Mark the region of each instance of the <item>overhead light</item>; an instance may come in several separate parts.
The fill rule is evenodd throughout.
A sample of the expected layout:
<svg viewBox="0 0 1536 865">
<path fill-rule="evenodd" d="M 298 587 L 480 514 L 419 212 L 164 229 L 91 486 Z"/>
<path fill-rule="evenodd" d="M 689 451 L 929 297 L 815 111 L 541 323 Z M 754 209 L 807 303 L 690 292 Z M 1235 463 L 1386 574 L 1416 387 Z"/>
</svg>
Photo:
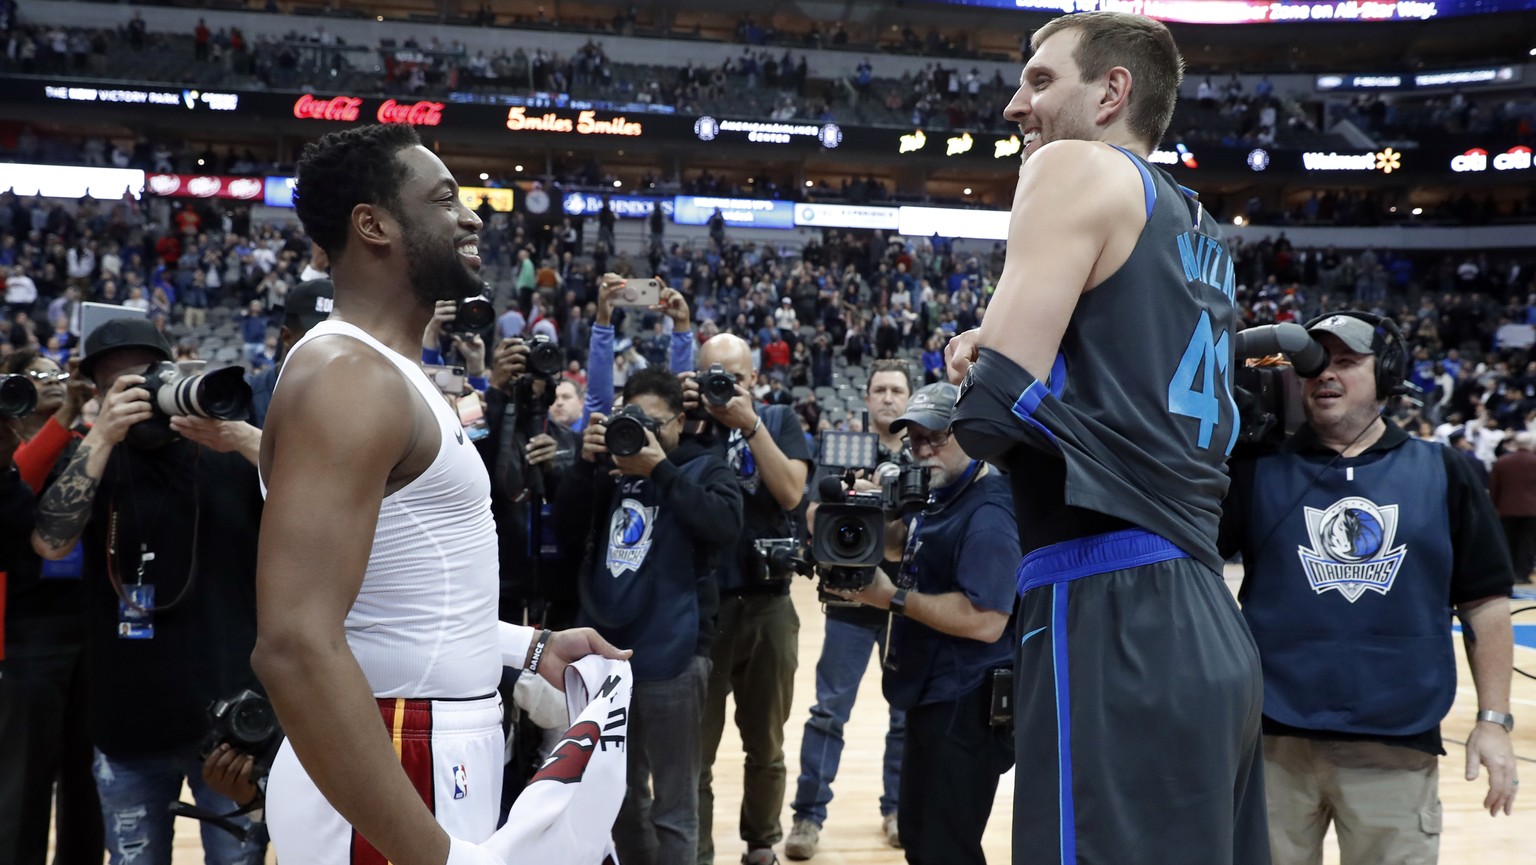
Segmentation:
<svg viewBox="0 0 1536 865">
<path fill-rule="evenodd" d="M 196 161 L 198 166 L 203 166 L 205 163 L 204 159 L 200 158 Z"/>
<path fill-rule="evenodd" d="M 1245 224 L 1245 220 L 1243 216 L 1239 215 L 1234 217 L 1233 224 L 1237 226 L 1242 226 Z"/>
<path fill-rule="evenodd" d="M 1423 208 L 1419 207 L 1414 207 L 1411 212 L 1413 216 L 1419 216 L 1423 214 Z"/>
<path fill-rule="evenodd" d="M 524 169 L 523 165 L 519 164 L 514 166 L 515 171 L 521 173 Z"/>
<path fill-rule="evenodd" d="M 1398 208 L 1395 206 L 1393 206 L 1389 208 L 1389 212 L 1394 213 L 1398 212 Z"/>
<path fill-rule="evenodd" d="M 376 21 L 379 22 L 383 22 L 384 20 L 383 15 L 378 15 L 380 16 L 376 16 Z"/>
<path fill-rule="evenodd" d="M 622 181 L 617 179 L 613 181 L 613 185 L 616 189 L 622 186 Z"/>
<path fill-rule="evenodd" d="M 805 188 L 809 188 L 813 187 L 813 181 L 809 180 L 805 181 Z"/>
<path fill-rule="evenodd" d="M 972 194 L 972 190 L 969 186 L 963 189 L 963 195 L 969 196 Z"/>
<path fill-rule="evenodd" d="M 1532 47 L 1528 52 L 1530 56 L 1536 56 L 1536 47 Z"/>
<path fill-rule="evenodd" d="M 482 171 L 479 175 L 479 179 L 482 181 L 488 181 L 489 177 L 488 173 Z"/>
</svg>

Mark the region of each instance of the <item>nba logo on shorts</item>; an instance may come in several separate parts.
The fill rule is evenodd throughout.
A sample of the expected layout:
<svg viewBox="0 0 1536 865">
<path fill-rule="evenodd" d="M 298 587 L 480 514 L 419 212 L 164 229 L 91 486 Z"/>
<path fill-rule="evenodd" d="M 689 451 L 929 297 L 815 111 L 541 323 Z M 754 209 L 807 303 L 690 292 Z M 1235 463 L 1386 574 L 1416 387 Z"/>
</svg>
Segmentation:
<svg viewBox="0 0 1536 865">
<path fill-rule="evenodd" d="M 464 765 L 455 765 L 452 769 L 454 784 L 454 788 L 453 799 L 458 800 L 463 799 L 467 796 L 468 790 L 466 769 Z"/>
</svg>

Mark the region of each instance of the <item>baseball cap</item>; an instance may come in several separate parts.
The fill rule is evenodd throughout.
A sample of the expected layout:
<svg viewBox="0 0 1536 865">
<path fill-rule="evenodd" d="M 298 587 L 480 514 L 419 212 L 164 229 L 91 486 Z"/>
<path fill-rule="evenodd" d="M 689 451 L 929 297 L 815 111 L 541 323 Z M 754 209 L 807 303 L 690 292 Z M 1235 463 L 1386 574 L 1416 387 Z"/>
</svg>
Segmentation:
<svg viewBox="0 0 1536 865">
<path fill-rule="evenodd" d="M 1329 333 L 1341 340 L 1350 350 L 1362 354 L 1375 354 L 1375 328 L 1372 324 L 1350 315 L 1334 314 L 1325 317 L 1307 328 L 1309 334 Z"/>
<path fill-rule="evenodd" d="M 911 397 L 907 410 L 896 420 L 891 423 L 891 432 L 899 432 L 909 424 L 914 423 L 933 430 L 943 430 L 949 427 L 959 392 L 958 386 L 944 382 L 940 382 L 923 386 Z"/>
<path fill-rule="evenodd" d="M 327 319 L 332 311 L 334 292 L 333 282 L 328 277 L 303 282 L 294 287 L 287 295 L 284 307 L 286 314 L 295 316 L 299 319 L 300 327 L 306 332 L 317 324 Z"/>
<path fill-rule="evenodd" d="M 159 353 L 164 360 L 172 360 L 172 349 L 165 337 L 150 320 L 142 318 L 118 318 L 104 322 L 91 331 L 84 343 L 84 355 L 80 363 L 80 372 L 89 379 L 94 379 L 94 367 L 99 359 L 114 350 L 125 348 L 143 348 Z"/>
</svg>

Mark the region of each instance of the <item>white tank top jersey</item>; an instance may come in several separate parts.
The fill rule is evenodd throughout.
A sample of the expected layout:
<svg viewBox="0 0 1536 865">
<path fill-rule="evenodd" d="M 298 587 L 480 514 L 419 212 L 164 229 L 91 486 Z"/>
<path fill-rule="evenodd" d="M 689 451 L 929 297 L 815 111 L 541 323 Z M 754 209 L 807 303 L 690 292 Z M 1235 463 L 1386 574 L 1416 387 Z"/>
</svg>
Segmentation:
<svg viewBox="0 0 1536 865">
<path fill-rule="evenodd" d="M 361 589 L 345 620 L 345 637 L 376 697 L 421 699 L 477 697 L 493 693 L 500 682 L 502 662 L 498 633 L 499 562 L 496 531 L 490 508 L 490 479 L 479 454 L 465 436 L 460 420 L 416 360 L 404 357 L 352 324 L 329 319 L 314 326 L 287 354 L 290 359 L 312 340 L 338 335 L 362 341 L 390 360 L 430 407 L 439 425 L 441 448 L 426 472 L 383 500 Z"/>
</svg>

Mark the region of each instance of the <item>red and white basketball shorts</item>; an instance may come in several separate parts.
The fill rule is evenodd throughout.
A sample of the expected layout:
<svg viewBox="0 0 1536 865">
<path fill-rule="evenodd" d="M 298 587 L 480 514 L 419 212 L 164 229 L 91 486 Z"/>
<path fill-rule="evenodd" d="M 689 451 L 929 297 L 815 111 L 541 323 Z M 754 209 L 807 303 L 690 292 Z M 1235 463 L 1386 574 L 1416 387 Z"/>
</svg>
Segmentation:
<svg viewBox="0 0 1536 865">
<path fill-rule="evenodd" d="M 377 700 L 383 719 L 408 778 L 442 827 L 452 836 L 479 844 L 494 834 L 499 816 L 505 741 L 501 725 L 501 697 L 494 695 L 475 700 L 417 700 L 384 698 Z M 387 865 L 385 858 L 340 816 L 314 785 L 286 740 L 276 757 L 267 785 L 266 820 L 278 861 L 300 865 Z"/>
</svg>

